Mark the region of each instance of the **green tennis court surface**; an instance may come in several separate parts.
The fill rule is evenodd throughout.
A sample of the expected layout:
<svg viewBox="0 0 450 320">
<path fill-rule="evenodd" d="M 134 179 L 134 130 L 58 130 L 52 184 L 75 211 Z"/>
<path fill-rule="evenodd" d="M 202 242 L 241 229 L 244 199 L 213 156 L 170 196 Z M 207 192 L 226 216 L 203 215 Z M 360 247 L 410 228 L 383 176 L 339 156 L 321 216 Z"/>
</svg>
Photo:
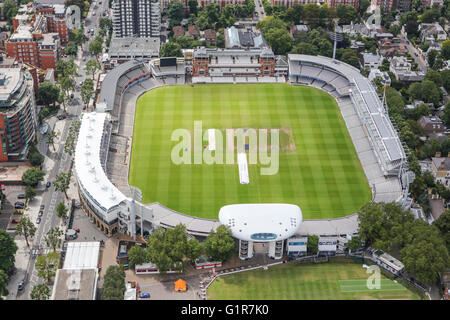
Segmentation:
<svg viewBox="0 0 450 320">
<path fill-rule="evenodd" d="M 380 287 L 376 288 L 370 289 L 366 279 L 362 279 L 360 280 L 340 280 L 339 282 L 340 290 L 343 292 L 367 291 L 374 291 L 397 290 L 408 290 L 400 284 L 388 279 L 380 279 Z M 370 281 L 370 285 L 375 285 L 375 281 Z"/>
<path fill-rule="evenodd" d="M 158 202 L 176 211 L 198 217 L 216 219 L 220 208 L 225 205 L 243 203 L 286 203 L 298 205 L 302 210 L 304 219 L 338 218 L 355 213 L 371 199 L 371 192 L 344 121 L 334 98 L 319 89 L 281 84 L 221 84 L 219 85 L 171 86 L 154 89 L 141 96 L 137 102 L 129 179 L 130 184 L 143 190 L 143 203 Z M 171 151 L 180 141 L 171 141 L 171 134 L 177 129 L 185 129 L 193 133 L 194 121 L 202 121 L 203 132 L 213 127 L 221 131 L 240 128 L 265 129 L 276 128 L 280 130 L 281 148 L 278 173 L 274 175 L 260 175 L 260 169 L 268 166 L 257 164 L 248 164 L 249 184 L 240 184 L 237 160 L 232 164 L 184 164 L 176 165 L 171 160 Z"/>
</svg>

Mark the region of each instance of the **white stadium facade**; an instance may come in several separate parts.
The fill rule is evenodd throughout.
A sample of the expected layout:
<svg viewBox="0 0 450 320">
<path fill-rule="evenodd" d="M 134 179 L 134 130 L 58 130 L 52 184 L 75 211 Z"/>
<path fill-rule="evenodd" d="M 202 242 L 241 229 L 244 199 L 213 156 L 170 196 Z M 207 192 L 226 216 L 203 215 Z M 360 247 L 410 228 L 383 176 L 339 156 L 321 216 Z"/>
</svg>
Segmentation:
<svg viewBox="0 0 450 320">
<path fill-rule="evenodd" d="M 142 231 L 150 232 L 155 227 L 173 228 L 178 224 L 184 224 L 188 232 L 195 236 L 205 237 L 221 224 L 229 226 L 234 237 L 239 240 L 240 259 L 249 259 L 253 254 L 253 243 L 268 243 L 268 253 L 271 258 L 281 259 L 284 249 L 300 254 L 306 250 L 306 235 L 319 235 L 319 249 L 326 253 L 333 252 L 341 240 L 358 232 L 357 213 L 339 219 L 302 219 L 301 208 L 287 204 L 240 204 L 225 206 L 219 211 L 219 220 L 197 218 L 173 210 L 158 203 L 141 204 L 139 192 L 133 192 L 128 183 L 128 177 L 136 102 L 140 95 L 159 86 L 184 84 L 187 69 L 182 58 L 162 58 L 149 61 L 132 60 L 124 63 L 107 73 L 103 81 L 95 112 L 83 113 L 75 156 L 75 171 L 82 205 L 95 224 L 109 236 L 115 233 L 121 233 L 133 236 Z M 370 81 L 360 74 L 359 70 L 345 63 L 327 57 L 292 54 L 288 56 L 289 70 L 288 82 L 292 85 L 304 85 L 316 87 L 334 96 L 340 109 L 373 194 L 373 201 L 378 202 L 400 201 L 404 198 L 406 186 L 402 186 L 402 177 L 407 167 L 406 156 L 398 135 Z M 241 76 L 237 82 L 254 81 Z"/>
</svg>

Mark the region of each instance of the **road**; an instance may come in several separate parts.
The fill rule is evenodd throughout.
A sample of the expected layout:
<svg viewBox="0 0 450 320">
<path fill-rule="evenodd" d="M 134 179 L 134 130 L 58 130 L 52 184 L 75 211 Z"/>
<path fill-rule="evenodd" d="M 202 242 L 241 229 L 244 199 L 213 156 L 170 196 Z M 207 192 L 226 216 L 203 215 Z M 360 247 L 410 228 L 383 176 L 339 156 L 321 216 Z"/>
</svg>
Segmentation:
<svg viewBox="0 0 450 320">
<path fill-rule="evenodd" d="M 420 70 L 425 73 L 428 71 L 428 65 L 427 63 L 420 54 L 418 50 L 411 44 L 407 37 L 406 33 L 400 33 L 399 36 L 401 40 L 402 44 L 404 44 L 410 54 L 414 59 L 416 63 L 417 63 Z"/>
<path fill-rule="evenodd" d="M 46 152 L 48 148 L 45 142 L 39 141 L 39 147 L 43 153 L 49 155 L 54 162 L 54 166 L 49 175 L 48 181 L 54 181 L 56 175 L 62 172 L 68 172 L 71 168 L 72 159 L 64 152 L 64 144 L 72 121 L 78 119 L 82 111 L 80 90 L 78 86 L 74 93 L 73 103 L 67 107 L 67 111 L 68 115 L 64 125 L 58 151 L 52 155 L 48 152 Z M 55 192 L 53 185 L 43 193 L 41 204 L 45 205 L 44 213 L 35 235 L 33 243 L 33 247 L 45 248 L 46 246 L 44 239 L 45 234 L 52 228 L 60 225 L 61 221 L 56 215 L 56 205 L 60 202 L 66 201 L 64 193 Z M 37 272 L 34 266 L 37 256 L 30 255 L 30 259 L 27 269 L 27 279 L 24 290 L 17 296 L 17 300 L 25 300 L 29 299 L 29 294 L 32 288 L 35 284 L 42 283 L 42 279 L 37 276 Z M 99 0 L 92 3 L 91 7 L 85 22 L 85 29 L 93 28 L 95 31 L 95 35 L 98 35 L 98 30 L 99 20 L 103 12 L 108 9 L 108 0 L 103 0 L 101 5 L 98 4 Z M 89 54 L 87 50 L 89 43 L 95 37 L 91 37 L 85 45 L 83 46 L 84 50 L 79 49 L 77 60 L 79 78 L 78 76 L 77 84 L 84 81 L 86 77 L 85 64 L 88 59 Z M 87 57 L 85 62 L 82 57 Z M 95 5 L 99 6 L 94 9 Z"/>
<path fill-rule="evenodd" d="M 265 18 L 265 14 L 263 5 L 262 0 L 254 0 L 255 6 L 255 10 L 258 14 L 257 19 L 258 17 L 258 21 L 259 21 Z"/>
</svg>

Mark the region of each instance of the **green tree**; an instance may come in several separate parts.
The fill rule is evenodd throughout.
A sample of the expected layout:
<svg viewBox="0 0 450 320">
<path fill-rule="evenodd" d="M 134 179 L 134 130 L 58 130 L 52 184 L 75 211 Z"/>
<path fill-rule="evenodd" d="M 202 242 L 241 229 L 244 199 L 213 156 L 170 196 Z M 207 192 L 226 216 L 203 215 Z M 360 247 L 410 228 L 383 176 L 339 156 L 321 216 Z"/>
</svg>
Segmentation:
<svg viewBox="0 0 450 320">
<path fill-rule="evenodd" d="M 275 28 L 269 30 L 265 32 L 264 36 L 269 44 L 273 50 L 275 54 L 279 55 L 283 55 L 290 51 L 292 47 L 292 41 L 290 36 L 286 30 L 284 29 L 275 29 Z"/>
<path fill-rule="evenodd" d="M 441 52 L 441 54 L 445 60 L 449 60 L 450 58 L 450 40 L 448 39 L 442 43 Z"/>
<path fill-rule="evenodd" d="M 350 251 L 356 251 L 364 245 L 364 244 L 360 236 L 353 236 L 351 240 L 348 241 L 347 246 Z"/>
<path fill-rule="evenodd" d="M 37 168 L 30 168 L 25 171 L 22 176 L 22 181 L 25 185 L 30 186 L 36 186 L 39 182 L 43 180 L 45 173 L 41 170 Z"/>
<path fill-rule="evenodd" d="M 104 280 L 101 297 L 101 300 L 124 300 L 124 294 L 126 289 L 125 282 L 125 272 L 122 266 L 112 265 L 108 267 L 108 268 L 104 277 Z"/>
<path fill-rule="evenodd" d="M 318 253 L 318 247 L 319 237 L 316 235 L 310 235 L 312 236 L 308 236 L 307 247 L 307 251 L 310 253 L 314 253 L 314 254 Z"/>
<path fill-rule="evenodd" d="M 147 252 L 145 248 L 140 245 L 137 244 L 130 248 L 128 252 L 128 257 L 130 266 L 132 266 L 139 265 L 144 263 L 149 262 L 149 260 L 147 256 Z"/>
<path fill-rule="evenodd" d="M 56 191 L 64 192 L 66 199 L 70 199 L 69 198 L 67 194 L 67 190 L 69 189 L 71 177 L 72 177 L 72 172 L 70 171 L 66 173 L 62 172 L 56 175 L 55 180 L 53 183 Z"/>
<path fill-rule="evenodd" d="M 59 202 L 56 207 L 56 209 L 57 217 L 63 220 L 67 217 L 68 209 L 63 202 Z"/>
<path fill-rule="evenodd" d="M 4 270 L 0 269 L 0 300 L 2 300 L 2 296 L 6 296 L 10 293 L 9 292 L 7 288 L 9 279 L 7 274 Z"/>
<path fill-rule="evenodd" d="M 97 70 L 101 70 L 101 64 L 96 60 L 88 60 L 86 64 L 86 70 L 88 74 L 92 74 L 92 80 L 94 80 L 95 72 L 96 74 Z"/>
<path fill-rule="evenodd" d="M 442 78 L 440 73 L 434 70 L 429 70 L 425 76 L 424 80 L 429 80 L 435 83 L 437 85 L 435 86 L 441 87 L 442 85 Z"/>
<path fill-rule="evenodd" d="M 204 243 L 204 247 L 206 255 L 216 261 L 221 261 L 223 262 L 227 260 L 233 255 L 235 248 L 235 241 L 231 235 L 231 231 L 228 227 L 224 225 L 220 225 L 216 230 L 211 232 L 206 239 Z"/>
<path fill-rule="evenodd" d="M 36 195 L 36 191 L 33 187 L 29 186 L 27 186 L 25 192 L 25 198 L 26 202 L 25 205 L 27 205 L 29 201 L 32 201 Z"/>
<path fill-rule="evenodd" d="M 12 24 L 12 20 L 14 16 L 16 16 L 17 13 L 19 8 L 14 0 L 5 0 L 3 4 L 2 10 L 2 14 L 6 17 L 9 23 Z"/>
<path fill-rule="evenodd" d="M 188 4 L 189 10 L 190 13 L 195 15 L 196 16 L 197 16 L 198 10 L 198 4 L 197 0 L 188 0 Z"/>
<path fill-rule="evenodd" d="M 99 62 L 99 54 L 102 52 L 103 48 L 103 40 L 101 37 L 97 37 L 92 41 L 91 41 L 88 48 L 89 54 L 93 57 L 95 57 L 96 61 Z"/>
<path fill-rule="evenodd" d="M 46 138 L 46 142 L 49 146 L 51 144 L 53 148 L 54 152 L 56 152 L 56 148 L 54 144 L 54 140 L 57 136 L 57 135 L 53 129 L 51 131 L 47 132 Z"/>
<path fill-rule="evenodd" d="M 47 300 L 50 298 L 51 294 L 50 288 L 45 284 L 38 284 L 34 286 L 33 287 L 33 288 L 31 292 L 30 291 L 30 296 L 32 300 Z"/>
<path fill-rule="evenodd" d="M 174 42 L 167 42 L 169 43 L 164 43 L 161 48 L 161 57 L 182 57 L 183 55 L 182 51 L 180 50 L 182 49 L 180 45 L 178 43 Z"/>
<path fill-rule="evenodd" d="M 62 230 L 58 227 L 54 227 L 49 230 L 44 238 L 44 240 L 46 243 L 46 245 L 52 248 L 54 252 L 56 252 L 56 248 L 60 247 L 62 242 L 62 237 L 64 234 L 63 230 Z"/>
<path fill-rule="evenodd" d="M 182 271 L 184 267 L 184 258 L 187 252 L 187 239 L 186 226 L 180 224 L 171 229 L 157 228 L 151 235 L 148 240 L 147 252 L 149 260 L 157 265 L 161 273 L 164 273 L 171 269 L 175 269 Z"/>
<path fill-rule="evenodd" d="M 51 279 L 56 275 L 56 272 L 59 266 L 60 258 L 60 254 L 56 252 L 49 252 L 48 254 L 39 256 L 36 261 L 35 265 L 36 269 L 38 272 L 38 276 L 46 281 L 46 283 L 50 283 Z"/>
<path fill-rule="evenodd" d="M 42 82 L 39 86 L 37 96 L 40 101 L 41 101 L 48 107 L 52 104 L 54 105 L 57 100 L 58 100 L 59 94 L 59 88 L 55 85 L 49 82 Z"/>
<path fill-rule="evenodd" d="M 303 6 L 302 17 L 303 21 L 307 24 L 310 25 L 317 24 L 319 20 L 320 8 L 316 3 L 311 3 Z"/>
<path fill-rule="evenodd" d="M 28 238 L 34 236 L 37 229 L 33 222 L 31 222 L 30 218 L 27 216 L 23 216 L 19 221 L 16 226 L 15 230 L 17 235 L 19 235 L 24 236 L 26 241 L 27 247 L 29 247 Z"/>
<path fill-rule="evenodd" d="M 94 83 L 92 79 L 88 78 L 86 78 L 81 88 L 81 94 L 82 100 L 86 105 L 87 108 L 89 103 L 89 102 L 92 97 L 94 93 Z"/>
<path fill-rule="evenodd" d="M 0 230 L 0 270 L 7 272 L 10 268 L 14 266 L 15 260 L 15 253 L 17 252 L 18 248 L 12 236 L 4 230 Z"/>
<path fill-rule="evenodd" d="M 168 15 L 171 27 L 172 26 L 180 25 L 182 20 L 184 16 L 185 10 L 184 4 L 181 2 L 176 1 L 174 2 L 170 2 L 168 5 Z"/>
<path fill-rule="evenodd" d="M 447 210 L 441 214 L 438 219 L 433 222 L 433 226 L 435 226 L 440 232 L 446 244 L 447 249 L 450 253 L 450 210 Z M 449 190 L 444 188 L 444 191 L 449 191 Z"/>
<path fill-rule="evenodd" d="M 423 220 L 418 219 L 414 221 L 411 231 L 412 236 L 411 239 L 400 252 L 400 254 L 402 261 L 405 266 L 405 271 L 409 274 L 414 274 L 417 279 L 421 282 L 429 284 L 435 283 L 439 278 L 439 273 L 443 273 L 449 265 L 449 258 L 448 251 L 442 238 L 437 228 L 431 226 Z"/>
<path fill-rule="evenodd" d="M 432 67 L 434 65 L 436 58 L 438 55 L 438 51 L 434 50 L 430 50 L 427 55 L 427 60 L 430 67 Z"/>
<path fill-rule="evenodd" d="M 204 250 L 202 244 L 195 238 L 191 238 L 187 243 L 187 251 L 186 256 L 191 262 L 195 262 L 195 260 L 199 258 L 202 254 Z"/>
<path fill-rule="evenodd" d="M 312 55 L 316 55 L 318 54 L 318 50 L 317 47 L 309 43 L 305 42 L 301 42 L 293 47 L 291 53 L 300 54 Z"/>
<path fill-rule="evenodd" d="M 337 13 L 337 17 L 339 18 L 339 24 L 345 24 L 343 25 L 349 24 L 356 19 L 356 10 L 353 6 L 343 5 L 338 5 L 336 13 Z"/>
</svg>

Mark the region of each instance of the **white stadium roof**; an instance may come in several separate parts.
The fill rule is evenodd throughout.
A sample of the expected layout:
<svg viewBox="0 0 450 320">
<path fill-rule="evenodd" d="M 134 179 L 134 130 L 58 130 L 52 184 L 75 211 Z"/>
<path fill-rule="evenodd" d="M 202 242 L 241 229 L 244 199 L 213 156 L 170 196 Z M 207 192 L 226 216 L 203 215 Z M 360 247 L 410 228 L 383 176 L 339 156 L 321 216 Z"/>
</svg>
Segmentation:
<svg viewBox="0 0 450 320">
<path fill-rule="evenodd" d="M 283 204 L 270 203 L 266 204 L 240 204 L 228 205 L 221 208 L 219 212 L 219 221 L 230 228 L 234 237 L 244 241 L 264 242 L 275 241 L 287 239 L 295 234 L 299 228 L 302 222 L 302 214 L 301 210 L 298 206 L 290 204 Z"/>
<path fill-rule="evenodd" d="M 118 190 L 110 181 L 102 168 L 100 156 L 102 140 L 107 114 L 103 113 L 92 112 L 83 114 L 75 154 L 75 165 L 78 181 L 82 186 L 85 191 L 89 193 L 99 206 L 106 212 L 113 207 L 116 206 L 126 199 L 125 195 Z"/>
<path fill-rule="evenodd" d="M 63 269 L 94 269 L 98 267 L 98 263 L 100 248 L 100 241 L 94 242 L 69 242 L 67 246 Z"/>
</svg>

